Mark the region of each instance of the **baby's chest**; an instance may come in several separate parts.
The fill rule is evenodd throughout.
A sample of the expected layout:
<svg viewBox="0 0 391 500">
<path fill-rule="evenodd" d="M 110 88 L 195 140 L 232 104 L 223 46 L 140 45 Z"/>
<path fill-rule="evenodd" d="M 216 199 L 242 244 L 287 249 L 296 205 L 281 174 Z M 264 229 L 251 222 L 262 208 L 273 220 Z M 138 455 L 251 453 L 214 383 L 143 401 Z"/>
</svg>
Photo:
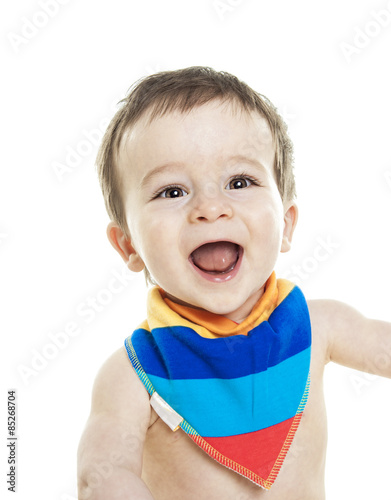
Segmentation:
<svg viewBox="0 0 391 500">
<path fill-rule="evenodd" d="M 192 500 L 215 499 L 238 500 L 243 493 L 247 492 L 243 499 L 249 500 L 259 498 L 263 490 L 246 479 L 216 462 L 200 448 L 180 429 L 174 433 L 159 418 L 149 430 L 144 449 L 142 478 L 150 489 L 155 500 L 184 500 Z"/>
<path fill-rule="evenodd" d="M 157 500 L 199 499 L 254 500 L 264 498 L 271 500 L 279 500 L 289 493 L 289 498 L 293 500 L 297 498 L 291 492 L 293 487 L 300 500 L 309 499 L 315 489 L 318 493 L 322 490 L 325 447 L 327 435 L 323 399 L 315 390 L 310 397 L 300 425 L 280 473 L 271 490 L 267 492 L 247 479 L 219 464 L 198 447 L 182 430 L 173 432 L 158 418 L 149 430 L 144 449 L 143 478 Z"/>
</svg>

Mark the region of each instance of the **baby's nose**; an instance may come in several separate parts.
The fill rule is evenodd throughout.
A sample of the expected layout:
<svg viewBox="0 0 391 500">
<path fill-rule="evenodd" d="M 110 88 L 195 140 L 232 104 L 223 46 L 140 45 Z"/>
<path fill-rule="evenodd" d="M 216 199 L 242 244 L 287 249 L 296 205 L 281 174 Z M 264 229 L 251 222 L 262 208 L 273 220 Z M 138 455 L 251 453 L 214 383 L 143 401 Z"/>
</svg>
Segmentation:
<svg viewBox="0 0 391 500">
<path fill-rule="evenodd" d="M 229 201 L 220 190 L 211 183 L 211 185 L 207 185 L 201 192 L 195 196 L 191 207 L 190 218 L 191 222 L 213 222 L 222 217 L 230 218 L 233 214 L 232 206 Z"/>
</svg>

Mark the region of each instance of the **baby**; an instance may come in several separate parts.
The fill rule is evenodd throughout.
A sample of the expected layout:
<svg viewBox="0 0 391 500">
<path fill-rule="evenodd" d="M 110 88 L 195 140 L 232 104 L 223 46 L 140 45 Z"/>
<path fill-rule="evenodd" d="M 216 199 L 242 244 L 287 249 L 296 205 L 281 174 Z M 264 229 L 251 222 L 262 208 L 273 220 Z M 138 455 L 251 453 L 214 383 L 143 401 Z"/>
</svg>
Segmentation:
<svg viewBox="0 0 391 500">
<path fill-rule="evenodd" d="M 272 500 L 324 500 L 324 476 L 327 434 L 323 387 L 323 367 L 330 361 L 391 378 L 391 366 L 376 367 L 383 345 L 391 342 L 391 323 L 367 319 L 346 304 L 329 300 L 306 301 L 298 286 L 276 277 L 274 270 L 279 253 L 289 251 L 298 215 L 292 164 L 292 146 L 284 123 L 271 102 L 232 75 L 201 66 L 155 74 L 137 82 L 108 127 L 98 157 L 98 172 L 110 221 L 107 231 L 108 239 L 132 272 L 144 271 L 152 287 L 148 293 L 147 318 L 101 368 L 94 385 L 91 412 L 78 449 L 79 499 L 104 500 L 245 500 L 265 498 Z"/>
</svg>

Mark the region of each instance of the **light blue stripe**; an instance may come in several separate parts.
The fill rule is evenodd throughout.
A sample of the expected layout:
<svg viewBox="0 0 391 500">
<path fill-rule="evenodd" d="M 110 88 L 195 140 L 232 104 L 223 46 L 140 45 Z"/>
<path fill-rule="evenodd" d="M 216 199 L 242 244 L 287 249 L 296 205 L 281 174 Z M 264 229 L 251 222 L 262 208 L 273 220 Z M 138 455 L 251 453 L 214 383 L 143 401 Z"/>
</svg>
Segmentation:
<svg viewBox="0 0 391 500">
<path fill-rule="evenodd" d="M 186 379 L 170 380 L 151 375 L 149 377 L 155 389 L 163 399 L 177 411 L 202 437 L 217 437 L 234 435 L 256 431 L 286 420 L 296 415 L 299 406 L 303 396 L 309 372 L 310 347 L 266 371 L 253 375 L 231 379 Z"/>
</svg>

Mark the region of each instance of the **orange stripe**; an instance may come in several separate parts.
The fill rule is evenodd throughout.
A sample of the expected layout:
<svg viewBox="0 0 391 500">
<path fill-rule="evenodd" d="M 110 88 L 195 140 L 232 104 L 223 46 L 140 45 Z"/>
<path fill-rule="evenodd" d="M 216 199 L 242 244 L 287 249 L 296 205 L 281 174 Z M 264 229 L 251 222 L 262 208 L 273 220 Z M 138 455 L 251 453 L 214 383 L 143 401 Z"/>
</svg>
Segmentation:
<svg viewBox="0 0 391 500">
<path fill-rule="evenodd" d="M 277 284 L 275 271 L 266 282 L 264 291 L 261 297 L 247 318 L 239 324 L 223 316 L 206 311 L 178 304 L 167 298 L 162 290 L 160 292 L 168 306 L 182 317 L 207 329 L 212 333 L 216 335 L 237 335 L 242 334 L 247 335 L 248 332 L 263 321 L 267 320 L 277 305 L 280 295 Z"/>
</svg>

